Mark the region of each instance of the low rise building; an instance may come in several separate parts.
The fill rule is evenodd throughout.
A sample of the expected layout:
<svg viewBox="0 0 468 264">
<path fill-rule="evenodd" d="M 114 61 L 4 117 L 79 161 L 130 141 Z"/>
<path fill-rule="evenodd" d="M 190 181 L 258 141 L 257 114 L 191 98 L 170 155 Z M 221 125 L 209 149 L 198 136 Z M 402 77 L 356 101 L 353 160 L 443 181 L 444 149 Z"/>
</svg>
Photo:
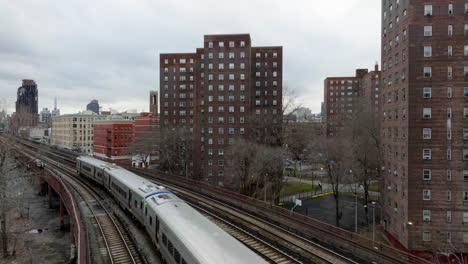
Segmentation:
<svg viewBox="0 0 468 264">
<path fill-rule="evenodd" d="M 132 143 L 134 131 L 133 129 L 134 121 L 117 116 L 111 116 L 106 119 L 96 120 L 94 123 L 94 150 L 93 155 L 100 158 L 115 161 L 121 161 L 130 160 L 132 156 L 128 151 L 128 146 Z"/>
<path fill-rule="evenodd" d="M 60 148 L 75 150 L 84 153 L 93 153 L 94 136 L 93 125 L 94 121 L 104 118 L 90 111 L 83 111 L 82 113 L 63 115 L 56 117 L 52 117 L 52 134 L 50 140 L 51 144 L 59 147 Z"/>
</svg>

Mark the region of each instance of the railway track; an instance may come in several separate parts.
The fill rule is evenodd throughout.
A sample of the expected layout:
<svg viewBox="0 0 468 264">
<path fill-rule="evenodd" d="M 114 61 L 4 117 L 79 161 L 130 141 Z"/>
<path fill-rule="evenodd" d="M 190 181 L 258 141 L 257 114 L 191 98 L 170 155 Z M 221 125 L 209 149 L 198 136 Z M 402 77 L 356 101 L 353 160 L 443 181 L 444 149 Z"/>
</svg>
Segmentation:
<svg viewBox="0 0 468 264">
<path fill-rule="evenodd" d="M 246 231 L 240 228 L 209 211 L 189 202 L 189 204 L 193 207 L 200 211 L 203 215 L 209 219 L 221 228 L 226 232 L 258 253 L 271 263 L 286 264 L 303 263 L 288 255 L 272 245 L 267 242 L 260 239 Z"/>
<path fill-rule="evenodd" d="M 109 263 L 114 264 L 128 263 L 135 264 L 142 264 L 144 263 L 137 249 L 132 243 L 130 238 L 123 227 L 112 215 L 102 201 L 104 199 L 88 185 L 77 178 L 76 171 L 72 168 L 61 165 L 60 163 L 47 157 L 42 156 L 41 160 L 47 164 L 46 166 L 52 169 L 79 194 L 90 213 L 90 218 L 94 219 L 94 224 L 99 231 L 98 238 L 98 244 L 100 244 L 100 254 L 109 259 Z M 36 158 L 35 153 L 31 151 L 18 146 L 22 150 L 24 154 L 32 158 Z"/>
<path fill-rule="evenodd" d="M 291 253 L 289 259 L 304 263 L 312 263 L 355 264 L 360 263 L 341 254 L 330 250 L 314 242 L 301 237 L 293 233 L 261 219 L 251 215 L 238 209 L 222 203 L 213 199 L 179 187 L 171 184 L 161 182 L 148 175 L 144 176 L 157 184 L 166 186 L 180 197 L 191 202 L 191 205 L 197 204 L 199 208 L 204 205 L 209 208 L 216 211 L 223 216 L 227 216 L 234 222 L 250 229 L 254 230 L 259 233 L 267 239 L 273 241 L 277 244 L 276 250 L 279 247 Z M 260 253 L 261 255 L 266 256 Z"/>
<path fill-rule="evenodd" d="M 174 179 L 155 171 L 144 171 L 127 168 L 157 183 L 166 186 L 179 193 L 181 197 L 192 201 L 199 205 L 204 205 L 209 208 L 216 208 L 225 219 L 226 215 L 230 221 L 241 220 L 243 226 L 250 226 L 255 234 L 270 224 L 272 229 L 263 230 L 267 235 L 266 240 L 273 241 L 274 248 L 280 248 L 296 261 L 298 260 L 304 263 L 415 263 L 430 263 L 429 261 L 383 245 L 376 245 L 372 242 L 372 248 L 368 245 L 370 242 L 351 233 L 343 231 L 336 233 L 335 227 L 326 228 L 327 224 L 317 222 L 318 227 L 309 226 L 316 221 L 299 216 L 301 225 L 297 225 L 296 220 L 292 219 L 289 215 L 285 217 L 284 212 L 276 212 L 280 215 L 271 215 L 274 208 L 267 209 L 261 214 L 256 213 L 250 216 L 250 220 L 244 218 L 249 217 L 247 212 L 251 211 L 250 206 L 257 209 L 251 212 L 255 212 L 263 206 L 256 205 L 255 201 L 234 200 L 238 202 L 231 203 L 238 195 L 234 194 L 219 193 L 219 191 L 199 183 L 185 179 Z M 349 248 L 343 247 L 343 243 L 351 246 L 351 252 L 359 252 L 371 260 L 366 260 L 362 258 L 356 258 L 355 253 L 351 254 L 338 248 Z M 319 234 L 318 236 L 305 233 L 309 240 L 302 237 L 303 230 L 311 231 Z M 291 223 L 276 219 L 272 225 L 269 217 L 290 219 Z M 337 239 L 344 242 L 330 244 L 326 242 L 322 245 L 322 240 L 330 242 L 330 238 Z M 315 244 L 316 248 L 307 249 L 302 246 L 308 244 Z M 243 205 L 238 204 L 247 201 L 249 210 L 245 209 Z M 217 204 L 228 208 L 223 211 L 219 207 L 213 205 Z M 273 230 L 283 225 L 283 230 Z M 336 249 L 342 253 L 341 255 L 336 253 Z M 282 238 L 278 238 L 277 234 L 280 234 Z M 304 259 L 304 255 L 311 257 Z M 294 239 L 289 240 L 287 236 Z M 281 241 L 278 246 L 277 241 Z M 315 241 L 320 241 L 318 245 Z"/>
<path fill-rule="evenodd" d="M 240 211 L 226 205 L 222 205 L 218 202 L 214 200 L 186 190 L 174 185 L 169 185 L 171 190 L 175 192 L 182 197 L 192 201 L 191 205 L 200 211 L 210 219 L 234 237 L 251 248 L 266 259 L 272 263 L 334 263 L 338 264 L 343 263 L 357 263 L 357 262 L 329 250 L 311 241 L 307 241 L 292 233 L 275 226 L 272 224 Z M 204 204 L 208 204 L 211 208 L 215 208 L 221 214 L 228 215 L 232 222 L 241 223 L 244 228 L 240 228 L 216 215 L 204 209 L 200 205 L 200 201 Z M 270 243 L 244 230 L 246 226 L 258 233 L 268 233 L 271 235 L 264 237 L 274 243 Z M 53 155 L 56 158 L 64 160 L 71 165 L 70 159 L 52 151 L 49 155 Z M 160 185 L 167 185 L 169 184 L 157 181 L 152 177 L 148 175 L 141 175 Z M 289 254 L 278 248 L 295 248 Z M 41 145 L 33 145 L 26 143 L 29 147 L 40 148 Z"/>
</svg>

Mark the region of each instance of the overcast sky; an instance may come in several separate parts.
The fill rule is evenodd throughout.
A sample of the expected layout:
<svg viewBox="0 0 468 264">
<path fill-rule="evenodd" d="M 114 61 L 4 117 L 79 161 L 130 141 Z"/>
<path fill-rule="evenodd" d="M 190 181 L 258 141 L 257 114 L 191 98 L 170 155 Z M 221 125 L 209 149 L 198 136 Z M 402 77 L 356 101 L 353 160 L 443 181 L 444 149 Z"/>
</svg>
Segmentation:
<svg viewBox="0 0 468 264">
<path fill-rule="evenodd" d="M 212 0 L 60 0 L 0 0 L 0 97 L 6 101 L 10 111 L 14 111 L 16 91 L 23 79 L 35 79 L 39 89 L 39 108 L 53 108 L 53 99 L 57 95 L 59 107 L 64 114 L 83 110 L 91 99 L 98 99 L 103 109 L 148 111 L 148 91 L 159 90 L 159 53 L 193 52 L 203 45 L 203 34 L 216 34 L 250 33 L 253 46 L 284 46 L 283 67 L 284 81 L 299 97 L 302 104 L 315 112 L 320 112 L 320 104 L 323 99 L 323 81 L 326 76 L 353 76 L 355 68 L 373 68 L 374 63 L 380 60 L 380 0 L 330 0 L 326 1 L 310 0 L 238 0 L 234 1 Z"/>
</svg>

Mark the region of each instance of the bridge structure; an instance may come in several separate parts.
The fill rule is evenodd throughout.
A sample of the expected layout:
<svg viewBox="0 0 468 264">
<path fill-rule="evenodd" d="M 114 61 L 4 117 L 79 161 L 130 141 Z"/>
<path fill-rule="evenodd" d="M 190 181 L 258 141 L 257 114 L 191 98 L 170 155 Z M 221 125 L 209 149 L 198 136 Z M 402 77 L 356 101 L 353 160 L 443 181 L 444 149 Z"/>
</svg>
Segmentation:
<svg viewBox="0 0 468 264">
<path fill-rule="evenodd" d="M 155 170 L 127 168 L 132 171 L 159 184 L 166 186 L 195 207 L 204 207 L 200 210 L 206 210 L 228 221 L 238 223 L 243 227 L 255 232 L 256 236 L 260 237 L 276 247 L 281 248 L 283 253 L 292 257 L 299 263 L 413 263 L 417 264 L 432 263 L 427 260 L 397 249 L 368 239 L 359 235 L 303 215 L 292 212 L 280 207 L 218 187 L 201 182 Z M 72 217 L 78 226 L 79 212 L 74 212 L 73 201 L 67 198 L 62 200 L 65 206 Z M 340 255 L 340 260 L 317 261 L 313 256 L 321 255 Z M 71 164 L 78 154 L 64 151 L 62 162 Z M 22 141 L 20 143 L 33 148 L 40 149 L 45 147 L 35 143 Z M 85 240 L 75 240 L 79 253 L 86 254 L 86 250 L 80 250 Z M 49 185 L 60 194 L 67 192 L 59 187 L 54 188 L 53 179 Z M 75 227 L 76 236 L 84 230 Z M 84 256 L 79 257 L 82 263 L 86 263 Z"/>
</svg>

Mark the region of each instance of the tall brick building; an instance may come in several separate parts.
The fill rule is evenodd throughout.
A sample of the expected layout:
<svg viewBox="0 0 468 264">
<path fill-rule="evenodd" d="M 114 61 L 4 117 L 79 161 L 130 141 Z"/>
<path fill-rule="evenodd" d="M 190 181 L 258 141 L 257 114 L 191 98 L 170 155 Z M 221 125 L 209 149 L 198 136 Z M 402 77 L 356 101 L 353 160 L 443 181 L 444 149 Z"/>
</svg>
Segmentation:
<svg viewBox="0 0 468 264">
<path fill-rule="evenodd" d="M 247 137 L 253 133 L 253 120 L 260 116 L 271 117 L 280 124 L 282 112 L 282 47 L 252 47 L 249 34 L 236 34 L 234 35 L 205 35 L 203 48 L 198 48 L 195 53 L 160 54 L 160 82 L 161 124 L 162 128 L 178 128 L 185 127 L 190 136 L 190 143 L 185 155 L 189 161 L 190 167 L 189 171 L 199 174 L 213 184 L 223 184 L 224 172 L 224 154 L 229 145 L 233 144 L 235 137 Z"/>
<path fill-rule="evenodd" d="M 390 235 L 410 250 L 423 250 L 444 251 L 444 247 L 457 252 L 468 252 L 468 148 L 465 143 L 468 138 L 468 56 L 468 3 L 461 1 L 435 0 L 431 1 L 415 0 L 382 0 L 382 7 L 382 119 L 381 126 L 385 165 L 383 199 L 383 222 Z"/>
<path fill-rule="evenodd" d="M 344 122 L 350 118 L 356 108 L 357 104 L 368 103 L 375 112 L 379 111 L 380 103 L 380 72 L 377 65 L 375 65 L 374 71 L 369 72 L 368 69 L 357 69 L 354 77 L 327 77 L 324 82 L 324 107 L 325 131 L 327 136 L 333 136 L 340 132 L 343 128 Z"/>
<path fill-rule="evenodd" d="M 23 126 L 37 126 L 39 121 L 38 102 L 38 92 L 37 85 L 34 80 L 24 79 L 21 86 L 17 90 L 16 111 L 14 115 L 13 120 L 14 125 L 18 127 Z"/>
</svg>

